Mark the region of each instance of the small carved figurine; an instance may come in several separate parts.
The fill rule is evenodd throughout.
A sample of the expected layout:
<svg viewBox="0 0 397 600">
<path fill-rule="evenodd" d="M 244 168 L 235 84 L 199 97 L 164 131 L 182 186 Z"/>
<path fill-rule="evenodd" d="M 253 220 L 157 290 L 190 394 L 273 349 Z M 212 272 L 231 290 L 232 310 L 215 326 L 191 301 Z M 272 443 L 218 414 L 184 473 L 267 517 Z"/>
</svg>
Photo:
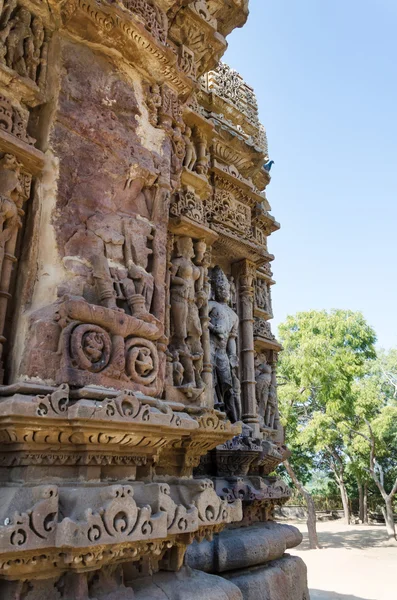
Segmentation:
<svg viewBox="0 0 397 600">
<path fill-rule="evenodd" d="M 186 127 L 184 135 L 185 149 L 185 155 L 184 159 L 183 164 L 188 170 L 193 171 L 195 165 L 197 160 L 197 154 L 194 143 L 192 139 L 192 130 L 188 127 Z"/>
<path fill-rule="evenodd" d="M 162 104 L 162 100 L 160 91 L 160 87 L 156 84 L 151 87 L 147 100 L 147 103 L 149 115 L 149 121 L 154 127 L 158 127 L 158 111 Z"/>
<path fill-rule="evenodd" d="M 8 67 L 17 71 L 22 76 L 26 76 L 28 75 L 25 57 L 25 42 L 32 34 L 30 27 L 31 15 L 27 8 L 21 7 L 14 18 L 10 21 L 11 29 L 6 41 L 7 47 L 7 54 L 6 59 Z"/>
<path fill-rule="evenodd" d="M 268 405 L 270 390 L 272 382 L 272 367 L 267 363 L 265 355 L 258 355 L 255 362 L 256 396 L 258 414 L 260 421 L 262 427 L 266 425 L 265 420 Z"/>
</svg>

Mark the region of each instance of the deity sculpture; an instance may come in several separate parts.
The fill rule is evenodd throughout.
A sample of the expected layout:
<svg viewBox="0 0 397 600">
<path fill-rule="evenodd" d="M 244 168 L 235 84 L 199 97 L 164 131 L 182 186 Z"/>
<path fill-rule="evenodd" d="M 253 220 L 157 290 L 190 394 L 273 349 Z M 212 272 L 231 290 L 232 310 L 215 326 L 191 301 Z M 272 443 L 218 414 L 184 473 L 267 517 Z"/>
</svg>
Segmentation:
<svg viewBox="0 0 397 600">
<path fill-rule="evenodd" d="M 28 71 L 28 75 L 34 82 L 36 79 L 37 70 L 40 63 L 41 55 L 41 51 L 44 41 L 45 34 L 43 24 L 39 17 L 34 17 L 31 24 L 31 28 L 32 34 L 27 38 L 25 46 L 26 54 L 26 66 Z"/>
<path fill-rule="evenodd" d="M 265 355 L 257 355 L 255 363 L 256 397 L 258 414 L 260 421 L 262 427 L 266 426 L 265 419 L 267 413 L 270 391 L 272 383 L 272 367 L 267 361 Z"/>
<path fill-rule="evenodd" d="M 277 385 L 276 372 L 274 366 L 272 369 L 271 384 L 269 390 L 269 394 L 267 406 L 265 416 L 265 426 L 271 429 L 275 429 L 276 420 L 277 416 Z"/>
<path fill-rule="evenodd" d="M 190 127 L 186 127 L 183 138 L 185 143 L 185 155 L 184 159 L 183 164 L 188 170 L 192 171 L 196 163 L 197 159 L 197 154 L 194 143 L 192 139 L 192 131 Z"/>
<path fill-rule="evenodd" d="M 202 270 L 191 261 L 195 257 L 192 239 L 188 237 L 179 237 L 176 242 L 176 256 L 172 259 L 170 296 L 171 300 L 171 322 L 172 344 L 173 350 L 177 351 L 184 375 L 183 380 L 183 386 L 201 388 L 203 384 L 201 379 L 202 359 L 203 352 L 201 342 L 202 329 L 199 314 L 200 299 L 196 289 L 196 283 L 200 278 Z"/>
<path fill-rule="evenodd" d="M 91 262 L 98 295 L 102 305 L 113 310 L 127 310 L 133 315 L 144 320 L 150 320 L 149 316 L 154 290 L 154 277 L 148 270 L 148 262 L 153 250 L 147 245 L 152 239 L 150 224 L 145 227 L 143 223 L 135 224 L 134 220 L 124 219 L 117 222 L 99 222 L 98 217 L 94 216 L 89 221 L 89 229 L 96 235 L 90 245 L 92 251 Z"/>
<path fill-rule="evenodd" d="M 150 89 L 148 96 L 147 102 L 149 114 L 149 122 L 156 128 L 158 124 L 158 111 L 161 106 L 162 102 L 161 96 L 160 89 L 159 85 L 154 84 Z"/>
<path fill-rule="evenodd" d="M 181 128 L 177 126 L 174 128 L 173 133 L 171 139 L 172 148 L 171 165 L 171 182 L 174 187 L 178 184 L 179 179 L 182 166 L 185 155 L 185 144 L 184 137 L 182 134 Z"/>
<path fill-rule="evenodd" d="M 255 298 L 256 304 L 258 308 L 262 309 L 268 313 L 270 313 L 270 302 L 268 285 L 266 281 L 262 279 L 257 279 L 255 289 Z"/>
<path fill-rule="evenodd" d="M 13 198 L 13 193 L 21 191 L 17 172 L 9 167 L 7 155 L 0 161 L 0 248 L 0 275 L 1 273 L 7 243 L 16 233 L 21 224 L 16 203 Z"/>
<path fill-rule="evenodd" d="M 27 76 L 27 69 L 25 57 L 25 42 L 32 34 L 30 27 L 31 17 L 29 11 L 25 8 L 21 8 L 10 23 L 11 27 L 10 32 L 7 38 L 7 66 L 17 71 L 22 76 Z"/>
<path fill-rule="evenodd" d="M 215 395 L 215 407 L 224 410 L 232 423 L 241 420 L 241 406 L 240 383 L 237 372 L 238 362 L 236 340 L 238 334 L 239 320 L 237 315 L 229 305 L 230 299 L 230 284 L 225 274 L 219 266 L 215 266 L 212 271 L 211 281 L 214 298 L 209 304 L 209 323 L 211 350 L 211 360 L 213 367 L 213 376 Z"/>
</svg>

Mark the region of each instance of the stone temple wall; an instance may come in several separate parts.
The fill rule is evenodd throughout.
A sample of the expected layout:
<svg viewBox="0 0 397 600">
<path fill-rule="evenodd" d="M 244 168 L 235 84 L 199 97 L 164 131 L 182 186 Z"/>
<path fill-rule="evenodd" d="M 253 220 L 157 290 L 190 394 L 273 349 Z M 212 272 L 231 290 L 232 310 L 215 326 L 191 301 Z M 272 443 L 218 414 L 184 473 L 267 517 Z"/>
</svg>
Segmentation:
<svg viewBox="0 0 397 600">
<path fill-rule="evenodd" d="M 255 94 L 237 73 L 221 62 L 228 34 L 247 20 L 247 0 L 0 0 L 0 447 L 0 600 L 219 600 L 307 600 L 306 571 L 301 561 L 284 553 L 301 542 L 298 530 L 273 521 L 273 508 L 289 499 L 290 489 L 271 473 L 288 455 L 278 414 L 276 364 L 281 348 L 270 329 L 272 276 L 267 239 L 279 226 L 271 214 L 265 190 L 270 180 L 266 134 L 259 121 Z"/>
</svg>

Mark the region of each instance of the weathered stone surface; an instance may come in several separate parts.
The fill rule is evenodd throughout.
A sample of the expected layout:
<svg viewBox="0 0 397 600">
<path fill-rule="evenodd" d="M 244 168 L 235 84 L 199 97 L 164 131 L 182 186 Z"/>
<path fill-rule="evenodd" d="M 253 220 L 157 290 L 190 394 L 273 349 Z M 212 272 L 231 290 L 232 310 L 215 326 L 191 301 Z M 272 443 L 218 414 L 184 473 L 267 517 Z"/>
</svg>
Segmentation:
<svg viewBox="0 0 397 600">
<path fill-rule="evenodd" d="M 227 579 L 241 590 L 244 600 L 310 600 L 307 584 L 307 572 L 306 567 L 301 558 L 287 555 L 285 557 L 262 566 L 226 574 Z"/>
<path fill-rule="evenodd" d="M 215 536 L 211 542 L 204 541 L 200 543 L 195 542 L 188 548 L 186 556 L 187 564 L 193 568 L 212 573 L 221 573 L 263 564 L 281 557 L 286 549 L 295 547 L 301 542 L 302 536 L 298 529 L 292 526 L 279 524 L 271 522 L 257 524 L 247 528 L 227 530 Z"/>
<path fill-rule="evenodd" d="M 207 600 L 242 600 L 243 597 L 238 587 L 222 578 L 185 567 L 180 572 L 175 574 L 169 573 L 160 573 L 150 578 L 145 578 L 141 580 L 137 580 L 133 585 L 136 600 L 201 600 L 204 598 Z"/>
</svg>

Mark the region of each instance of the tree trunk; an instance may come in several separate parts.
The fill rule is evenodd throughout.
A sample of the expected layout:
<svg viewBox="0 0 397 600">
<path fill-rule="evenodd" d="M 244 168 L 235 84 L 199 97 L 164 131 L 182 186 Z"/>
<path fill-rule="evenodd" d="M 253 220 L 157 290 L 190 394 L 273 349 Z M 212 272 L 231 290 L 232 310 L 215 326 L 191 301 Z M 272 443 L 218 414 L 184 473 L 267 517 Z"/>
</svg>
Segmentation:
<svg viewBox="0 0 397 600">
<path fill-rule="evenodd" d="M 363 486 L 359 478 L 357 478 L 357 482 L 359 501 L 359 518 L 362 524 L 363 522 L 364 524 L 364 501 Z"/>
<path fill-rule="evenodd" d="M 347 492 L 345 484 L 343 478 L 340 478 L 340 479 L 339 483 L 338 483 L 341 495 L 342 502 L 344 513 L 344 519 L 346 523 L 346 524 L 350 524 L 350 512 L 349 501 Z"/>
<path fill-rule="evenodd" d="M 364 483 L 363 500 L 363 522 L 364 524 L 368 524 L 368 486 L 367 482 Z"/>
<path fill-rule="evenodd" d="M 319 543 L 316 528 L 316 513 L 314 501 L 311 495 L 298 480 L 288 460 L 284 462 L 284 464 L 288 473 L 299 492 L 304 498 L 306 503 L 308 514 L 307 522 L 309 542 L 310 549 L 319 549 L 322 547 Z"/>
<path fill-rule="evenodd" d="M 347 492 L 343 477 L 343 472 L 338 473 L 334 467 L 334 472 L 335 476 L 340 492 L 342 503 L 344 514 L 344 519 L 346 524 L 350 524 L 350 512 L 349 501 Z"/>
<path fill-rule="evenodd" d="M 385 507 L 382 507 L 382 511 L 385 519 L 386 528 L 389 539 L 392 540 L 397 541 L 396 534 L 396 530 L 394 521 L 393 506 L 393 501 L 391 496 L 383 496 L 385 503 Z"/>
</svg>

